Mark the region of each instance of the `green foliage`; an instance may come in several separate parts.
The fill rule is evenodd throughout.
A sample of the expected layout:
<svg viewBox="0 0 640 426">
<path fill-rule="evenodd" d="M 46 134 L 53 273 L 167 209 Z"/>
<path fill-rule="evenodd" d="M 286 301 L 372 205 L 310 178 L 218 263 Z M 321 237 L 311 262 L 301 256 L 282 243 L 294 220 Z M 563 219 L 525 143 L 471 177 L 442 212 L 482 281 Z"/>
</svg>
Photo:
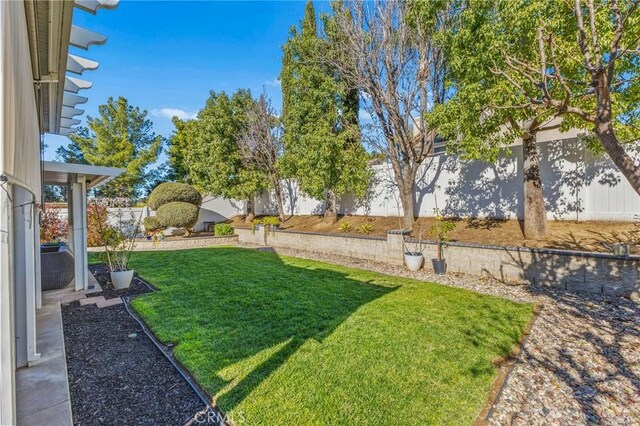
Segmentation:
<svg viewBox="0 0 640 426">
<path fill-rule="evenodd" d="M 152 130 L 153 123 L 147 118 L 147 111 L 131 106 L 123 96 L 115 100 L 109 97 L 106 104 L 98 106 L 99 118 L 87 117 L 87 127 L 81 127 L 78 132 L 70 135 L 71 145 L 58 149 L 58 154 L 64 161 L 122 168 L 126 169 L 125 173 L 95 190 L 96 194 L 102 197 L 122 197 L 135 198 L 139 196 L 145 183 L 152 180 L 157 172 L 148 168 L 158 159 L 163 143 L 163 138 L 154 134 Z"/>
<path fill-rule="evenodd" d="M 352 226 L 350 222 L 346 221 L 340 224 L 339 229 L 340 232 L 348 233 L 349 232 L 352 230 Z"/>
<path fill-rule="evenodd" d="M 185 202 L 175 201 L 162 205 L 157 209 L 156 214 L 160 225 L 164 228 L 172 227 L 190 229 L 197 223 L 199 210 L 198 206 Z"/>
<path fill-rule="evenodd" d="M 280 225 L 280 221 L 278 217 L 272 216 L 262 217 L 261 222 L 262 224 L 268 226 L 278 226 Z"/>
<path fill-rule="evenodd" d="M 133 253 L 131 265 L 146 280 L 160 290 L 134 299 L 133 307 L 162 342 L 177 342 L 174 354 L 226 415 L 242 414 L 243 423 L 254 425 L 358 424 L 403 425 L 471 425 L 486 402 L 497 373 L 494 360 L 508 355 L 511 347 L 517 343 L 532 313 L 533 306 L 456 288 L 249 249 L 217 248 Z"/>
<path fill-rule="evenodd" d="M 541 124 L 556 116 L 562 116 L 561 131 L 573 128 L 594 128 L 594 119 L 597 115 L 595 82 L 578 41 L 580 32 L 573 2 L 558 0 L 514 0 L 510 1 L 472 1 L 457 9 L 459 26 L 444 37 L 450 71 L 450 87 L 455 96 L 452 102 L 439 108 L 427 117 L 429 123 L 451 142 L 449 148 L 470 158 L 493 161 L 501 151 L 523 133 L 523 123 L 535 118 Z M 593 69 L 610 68 L 613 125 L 620 142 L 637 142 L 640 122 L 640 53 L 627 50 L 615 58 L 611 50 L 616 22 L 613 2 L 596 0 L 593 21 L 589 17 L 587 2 L 581 1 L 580 6 L 587 30 L 584 48 L 593 61 L 603 63 Z M 620 41 L 620 47 L 636 43 L 640 35 L 640 10 L 623 1 L 619 6 L 625 28 Z M 591 137 L 587 142 L 589 147 L 602 152 Z M 416 7 L 428 9 L 428 2 L 416 2 Z"/>
<path fill-rule="evenodd" d="M 189 168 L 186 162 L 186 157 L 189 147 L 189 143 L 193 130 L 198 123 L 194 120 L 181 120 L 177 117 L 173 117 L 172 121 L 175 127 L 175 129 L 168 141 L 168 148 L 167 153 L 169 169 L 167 178 L 180 182 L 190 183 L 189 172 Z"/>
<path fill-rule="evenodd" d="M 185 122 L 174 120 L 177 125 L 177 130 L 172 140 L 180 140 L 179 149 L 183 164 L 188 166 L 188 174 L 192 183 L 204 193 L 235 199 L 246 199 L 258 193 L 265 187 L 264 174 L 257 170 L 246 166 L 238 142 L 238 138 L 246 123 L 247 111 L 254 106 L 255 102 L 249 90 L 238 90 L 230 97 L 224 92 L 211 92 L 204 108 L 200 111 L 196 120 Z"/>
<path fill-rule="evenodd" d="M 374 231 L 374 227 L 370 223 L 366 222 L 356 229 L 361 233 L 367 235 Z"/>
<path fill-rule="evenodd" d="M 195 188 L 187 184 L 175 182 L 165 182 L 157 186 L 148 197 L 147 204 L 152 210 L 156 210 L 161 206 L 170 202 L 179 201 L 189 203 L 198 206 L 202 203 L 202 196 Z"/>
<path fill-rule="evenodd" d="M 145 217 L 143 220 L 143 224 L 144 230 L 148 233 L 152 233 L 157 231 L 162 228 L 161 227 L 159 219 L 155 216 L 148 216 L 150 217 Z"/>
<path fill-rule="evenodd" d="M 219 223 L 214 225 L 214 235 L 217 236 L 227 236 L 232 235 L 234 234 L 234 230 L 232 226 L 228 224 L 224 223 Z"/>
<path fill-rule="evenodd" d="M 450 220 L 446 220 L 437 208 L 434 211 L 435 219 L 435 223 L 431 226 L 430 230 L 430 234 L 436 238 L 438 242 L 443 242 L 447 240 L 448 233 L 454 230 L 456 226 L 455 222 Z"/>
<path fill-rule="evenodd" d="M 283 48 L 283 65 L 281 75 L 283 95 L 283 112 L 285 152 L 282 161 L 288 174 L 298 180 L 302 191 L 315 198 L 324 199 L 329 191 L 337 196 L 351 191 L 358 197 L 365 196 L 370 175 L 367 163 L 367 155 L 361 144 L 358 122 L 358 91 L 349 88 L 338 76 L 338 72 L 322 61 L 321 56 L 332 54 L 333 48 L 330 38 L 319 38 L 313 2 L 308 1 L 300 32 L 293 27 L 289 38 Z"/>
</svg>

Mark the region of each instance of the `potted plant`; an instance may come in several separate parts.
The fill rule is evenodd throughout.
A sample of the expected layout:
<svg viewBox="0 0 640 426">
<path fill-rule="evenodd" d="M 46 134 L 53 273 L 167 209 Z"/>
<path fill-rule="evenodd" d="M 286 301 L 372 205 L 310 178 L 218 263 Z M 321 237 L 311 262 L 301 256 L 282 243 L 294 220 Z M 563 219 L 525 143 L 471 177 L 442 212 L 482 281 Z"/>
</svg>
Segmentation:
<svg viewBox="0 0 640 426">
<path fill-rule="evenodd" d="M 417 271 L 422 268 L 424 261 L 424 257 L 423 253 L 424 249 L 424 245 L 422 237 L 422 230 L 420 230 L 419 236 L 417 240 L 413 240 L 413 247 L 410 248 L 407 244 L 407 238 L 404 239 L 404 256 L 405 264 L 410 271 Z"/>
<path fill-rule="evenodd" d="M 456 226 L 455 222 L 449 220 L 445 220 L 438 208 L 434 208 L 435 222 L 430 229 L 431 233 L 436 239 L 436 258 L 431 260 L 435 274 L 444 274 L 446 271 L 446 260 L 443 256 L 443 249 L 447 240 L 447 234 L 453 230 Z"/>
<path fill-rule="evenodd" d="M 123 211 L 119 209 L 116 215 L 116 220 L 114 225 L 100 226 L 100 236 L 104 247 L 111 280 L 115 289 L 124 289 L 129 287 L 132 281 L 134 270 L 128 268 L 129 260 L 135 244 L 135 241 L 140 231 L 140 225 L 142 218 L 142 213 L 137 220 L 131 213 L 127 219 Z M 104 209 L 104 214 L 108 215 L 108 210 Z M 106 223 L 106 221 L 100 221 L 100 223 Z"/>
</svg>

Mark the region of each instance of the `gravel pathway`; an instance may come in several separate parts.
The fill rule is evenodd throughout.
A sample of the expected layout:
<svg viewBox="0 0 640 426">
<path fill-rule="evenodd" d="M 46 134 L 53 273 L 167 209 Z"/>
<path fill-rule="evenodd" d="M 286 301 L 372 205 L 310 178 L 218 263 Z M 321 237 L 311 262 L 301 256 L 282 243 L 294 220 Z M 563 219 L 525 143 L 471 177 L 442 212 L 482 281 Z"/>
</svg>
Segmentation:
<svg viewBox="0 0 640 426">
<path fill-rule="evenodd" d="M 577 424 L 640 425 L 640 305 L 628 299 L 607 297 L 591 294 L 575 294 L 543 288 L 523 285 L 506 285 L 492 279 L 459 274 L 436 275 L 426 270 L 411 272 L 402 267 L 376 262 L 320 253 L 286 249 L 263 248 L 256 249 L 274 251 L 280 254 L 333 263 L 388 274 L 435 282 L 503 297 L 514 301 L 542 303 L 543 307 L 533 327 L 520 357 L 508 378 L 501 395 L 494 405 L 488 423 L 499 425 L 572 425 Z"/>
</svg>

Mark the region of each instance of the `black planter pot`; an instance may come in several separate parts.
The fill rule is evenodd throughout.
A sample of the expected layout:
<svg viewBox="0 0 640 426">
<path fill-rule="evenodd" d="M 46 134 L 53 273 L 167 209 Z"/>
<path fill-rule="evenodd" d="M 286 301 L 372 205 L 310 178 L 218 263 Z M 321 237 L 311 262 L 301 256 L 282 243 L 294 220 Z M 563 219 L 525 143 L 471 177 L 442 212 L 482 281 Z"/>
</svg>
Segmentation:
<svg viewBox="0 0 640 426">
<path fill-rule="evenodd" d="M 445 259 L 440 260 L 438 259 L 432 259 L 432 263 L 434 271 L 437 274 L 445 274 L 446 270 L 446 263 Z"/>
</svg>

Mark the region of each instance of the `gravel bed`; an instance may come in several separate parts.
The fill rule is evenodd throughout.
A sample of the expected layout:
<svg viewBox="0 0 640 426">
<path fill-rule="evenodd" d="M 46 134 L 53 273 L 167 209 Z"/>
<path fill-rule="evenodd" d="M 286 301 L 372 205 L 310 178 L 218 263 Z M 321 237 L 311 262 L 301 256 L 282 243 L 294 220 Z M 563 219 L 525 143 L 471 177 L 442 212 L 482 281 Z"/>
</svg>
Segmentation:
<svg viewBox="0 0 640 426">
<path fill-rule="evenodd" d="M 393 275 L 434 282 L 502 297 L 519 302 L 537 302 L 543 305 L 519 357 L 506 381 L 502 393 L 494 405 L 488 423 L 499 425 L 570 425 L 593 424 L 616 425 L 640 425 L 640 305 L 629 299 L 584 293 L 570 293 L 553 289 L 524 285 L 506 285 L 496 280 L 463 274 L 436 275 L 427 270 L 411 272 L 402 267 L 382 263 L 327 254 L 288 249 L 258 248 L 286 255 L 333 263 Z"/>
<path fill-rule="evenodd" d="M 139 324 L 129 316 L 123 304 L 103 308 L 99 308 L 94 304 L 82 306 L 77 301 L 62 306 L 66 355 L 73 419 L 74 425 L 176 425 L 188 423 L 197 413 L 206 407 L 191 388 L 145 334 Z M 137 294 L 150 290 L 140 282 L 132 284 L 131 293 L 109 289 L 104 274 L 98 273 L 96 277 L 105 290 L 101 295 L 108 299 L 126 294 Z"/>
</svg>

